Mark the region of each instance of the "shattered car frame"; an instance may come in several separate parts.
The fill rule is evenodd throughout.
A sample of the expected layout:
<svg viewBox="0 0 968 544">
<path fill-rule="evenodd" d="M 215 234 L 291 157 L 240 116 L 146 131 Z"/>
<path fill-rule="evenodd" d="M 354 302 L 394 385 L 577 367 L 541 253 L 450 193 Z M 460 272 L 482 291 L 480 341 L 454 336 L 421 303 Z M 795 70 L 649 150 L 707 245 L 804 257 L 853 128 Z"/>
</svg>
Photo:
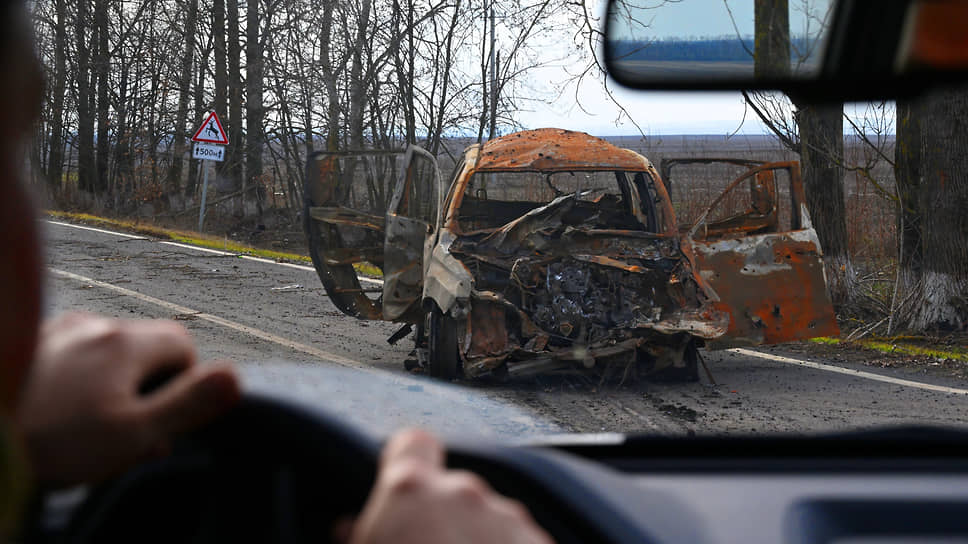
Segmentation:
<svg viewBox="0 0 968 544">
<path fill-rule="evenodd" d="M 746 168 L 692 225 L 678 225 L 673 203 L 659 174 L 647 158 L 586 134 L 556 129 L 543 129 L 516 133 L 466 148 L 448 184 L 443 183 L 433 156 L 415 145 L 396 155 L 385 170 L 397 172 L 380 194 L 372 177 L 374 152 L 315 154 L 307 167 L 305 224 L 314 265 L 333 303 L 343 312 L 362 319 L 382 319 L 405 324 L 393 342 L 416 327 L 417 350 L 433 375 L 445 378 L 528 373 L 621 365 L 680 379 L 697 379 L 697 345 L 721 347 L 782 342 L 838 333 L 824 279 L 821 250 L 805 207 L 797 162 L 767 163 L 737 159 L 682 159 L 664 164 L 663 168 L 696 161 L 726 161 Z M 368 294 L 354 265 L 363 261 L 381 268 L 384 280 L 377 297 Z M 778 172 L 789 182 L 785 193 L 777 189 Z M 781 204 L 796 212 L 782 219 Z M 733 209 L 720 211 L 731 200 Z"/>
</svg>

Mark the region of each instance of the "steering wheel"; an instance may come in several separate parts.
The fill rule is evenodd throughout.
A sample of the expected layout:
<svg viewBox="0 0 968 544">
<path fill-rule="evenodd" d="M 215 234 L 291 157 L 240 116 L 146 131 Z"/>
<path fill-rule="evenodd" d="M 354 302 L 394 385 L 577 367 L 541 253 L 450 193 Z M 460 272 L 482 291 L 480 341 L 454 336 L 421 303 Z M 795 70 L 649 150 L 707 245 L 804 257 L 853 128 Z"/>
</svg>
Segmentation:
<svg viewBox="0 0 968 544">
<path fill-rule="evenodd" d="M 96 488 L 73 516 L 64 538 L 71 543 L 149 542 L 328 542 L 334 521 L 359 512 L 374 481 L 380 444 L 374 439 L 333 418 L 287 402 L 256 395 L 248 395 L 230 413 L 205 428 L 178 441 L 169 457 L 142 465 L 115 480 Z"/>
<path fill-rule="evenodd" d="M 265 542 L 286 543 L 331 541 L 333 523 L 359 513 L 374 483 L 381 442 L 326 413 L 267 396 L 249 394 L 230 413 L 205 428 L 179 440 L 167 458 L 143 464 L 119 478 L 93 490 L 56 541 L 75 543 Z M 563 455 L 549 450 L 481 444 L 448 445 L 448 467 L 472 470 L 486 479 L 498 492 L 521 500 L 558 543 L 647 541 L 633 523 L 599 502 L 596 486 L 583 483 L 553 461 Z"/>
</svg>

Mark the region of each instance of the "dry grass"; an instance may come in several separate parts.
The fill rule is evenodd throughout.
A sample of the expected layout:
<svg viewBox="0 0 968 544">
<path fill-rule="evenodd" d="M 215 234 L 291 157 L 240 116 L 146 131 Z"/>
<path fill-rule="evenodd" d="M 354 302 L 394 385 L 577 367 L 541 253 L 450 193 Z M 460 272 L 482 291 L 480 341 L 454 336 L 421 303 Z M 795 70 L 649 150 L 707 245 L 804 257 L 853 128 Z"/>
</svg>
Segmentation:
<svg viewBox="0 0 968 544">
<path fill-rule="evenodd" d="M 811 339 L 810 342 L 828 345 L 853 345 L 886 354 L 922 357 L 942 361 L 947 360 L 968 362 L 968 346 L 951 344 L 947 345 L 943 340 L 931 338 L 904 336 L 896 336 L 891 338 L 875 337 L 852 341 L 847 341 L 836 338 L 825 337 Z"/>
</svg>

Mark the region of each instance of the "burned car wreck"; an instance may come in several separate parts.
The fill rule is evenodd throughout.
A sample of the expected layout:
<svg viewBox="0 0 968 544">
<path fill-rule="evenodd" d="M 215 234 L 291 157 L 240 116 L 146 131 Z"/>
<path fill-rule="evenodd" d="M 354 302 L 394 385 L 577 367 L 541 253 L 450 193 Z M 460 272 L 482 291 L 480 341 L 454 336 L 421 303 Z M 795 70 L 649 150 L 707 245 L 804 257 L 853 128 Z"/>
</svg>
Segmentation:
<svg viewBox="0 0 968 544">
<path fill-rule="evenodd" d="M 644 156 L 583 133 L 551 128 L 515 133 L 466 148 L 447 184 L 442 180 L 434 157 L 416 145 L 399 154 L 370 151 L 313 154 L 307 166 L 305 224 L 313 263 L 334 305 L 350 316 L 403 323 L 395 342 L 414 329 L 419 359 L 432 375 L 444 378 L 527 374 L 561 369 L 604 368 L 617 364 L 674 379 L 697 379 L 698 346 L 721 347 L 765 344 L 839 334 L 824 280 L 821 250 L 806 210 L 797 162 L 766 163 L 734 159 L 678 159 L 661 165 L 667 178 L 681 164 L 718 162 L 743 167 L 691 225 L 677 223 L 675 204 L 660 174 Z M 363 277 L 353 265 L 368 263 L 382 270 L 383 282 Z"/>
</svg>

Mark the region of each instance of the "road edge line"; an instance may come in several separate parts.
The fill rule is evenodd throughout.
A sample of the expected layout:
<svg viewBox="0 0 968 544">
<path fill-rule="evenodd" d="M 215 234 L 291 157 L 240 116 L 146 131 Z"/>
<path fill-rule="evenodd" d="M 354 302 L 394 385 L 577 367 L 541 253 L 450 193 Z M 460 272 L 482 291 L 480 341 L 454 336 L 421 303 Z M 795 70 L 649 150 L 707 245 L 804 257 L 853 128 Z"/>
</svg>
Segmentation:
<svg viewBox="0 0 968 544">
<path fill-rule="evenodd" d="M 224 256 L 239 256 L 234 253 L 191 245 L 182 243 L 167 241 L 159 241 L 158 243 L 172 246 L 204 252 Z"/>
<path fill-rule="evenodd" d="M 150 240 L 150 239 L 144 236 L 134 235 L 92 227 L 57 221 L 46 219 L 45 222 L 55 225 L 74 228 L 107 234 L 124 237 L 129 239 Z"/>
<path fill-rule="evenodd" d="M 963 389 L 920 382 L 837 366 L 803 360 L 760 352 L 743 348 L 733 348 L 726 351 L 746 356 L 752 357 L 809 368 L 831 372 L 888 383 L 948 394 L 968 395 L 968 389 Z"/>
<path fill-rule="evenodd" d="M 215 324 L 286 347 L 334 364 L 368 372 L 384 372 L 367 366 L 362 363 L 267 332 L 214 315 L 160 299 L 105 282 L 66 271 L 48 267 L 49 272 L 56 276 L 89 284 L 112 291 L 182 314 L 191 315 L 199 319 Z"/>
</svg>

